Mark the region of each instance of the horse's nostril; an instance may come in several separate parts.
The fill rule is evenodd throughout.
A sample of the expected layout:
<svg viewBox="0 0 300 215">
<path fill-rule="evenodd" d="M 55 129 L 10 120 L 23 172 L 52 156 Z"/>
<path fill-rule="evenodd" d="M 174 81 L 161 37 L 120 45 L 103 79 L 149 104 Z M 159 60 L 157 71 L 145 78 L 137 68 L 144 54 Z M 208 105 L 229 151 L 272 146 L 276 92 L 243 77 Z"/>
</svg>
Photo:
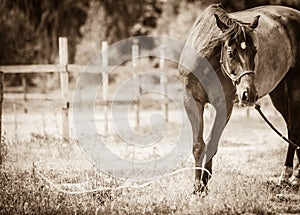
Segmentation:
<svg viewBox="0 0 300 215">
<path fill-rule="evenodd" d="M 247 91 L 244 91 L 242 94 L 241 100 L 244 101 L 246 101 L 248 99 L 248 95 Z"/>
</svg>

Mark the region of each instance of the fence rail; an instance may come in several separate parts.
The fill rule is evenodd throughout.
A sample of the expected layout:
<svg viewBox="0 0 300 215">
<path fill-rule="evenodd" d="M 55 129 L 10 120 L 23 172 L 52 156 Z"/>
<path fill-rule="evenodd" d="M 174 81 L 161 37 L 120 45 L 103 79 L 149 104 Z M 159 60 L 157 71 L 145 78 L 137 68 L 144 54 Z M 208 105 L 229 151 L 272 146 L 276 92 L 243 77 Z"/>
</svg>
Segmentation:
<svg viewBox="0 0 300 215">
<path fill-rule="evenodd" d="M 36 65 L 0 65 L 0 71 L 1 71 L 5 74 L 23 74 L 30 73 L 28 74 L 35 73 L 58 73 L 65 69 L 70 73 L 79 73 L 83 72 L 88 73 L 98 73 L 100 74 L 103 68 L 101 65 L 97 66 L 86 66 L 74 64 L 68 64 L 64 66 L 57 64 L 52 65 L 48 64 L 38 64 Z M 129 69 L 133 70 L 132 66 L 125 65 L 121 65 L 117 67 L 126 70 Z M 108 65 L 107 67 L 107 71 L 111 71 L 112 69 L 116 68 L 116 66 L 112 66 Z M 178 70 L 176 69 L 168 68 L 168 71 L 172 71 L 170 72 L 173 73 Z M 136 70 L 143 69 L 141 65 L 137 65 Z"/>
<path fill-rule="evenodd" d="M 56 64 L 52 65 L 48 64 L 41 64 L 37 65 L 14 65 L 0 66 L 0 71 L 2 71 L 5 73 L 42 73 L 57 72 L 61 71 L 65 69 L 63 65 Z"/>
<path fill-rule="evenodd" d="M 20 73 L 48 73 L 57 73 L 66 70 L 69 72 L 80 72 L 84 71 L 90 73 L 100 73 L 101 71 L 102 66 L 101 65 L 97 66 L 89 66 L 87 70 L 85 66 L 74 64 L 70 64 L 64 65 L 56 64 L 50 65 L 52 64 L 38 64 L 36 65 L 4 65 L 0 66 L 0 71 L 2 71 L 7 74 L 7 73 L 11 74 Z"/>
</svg>

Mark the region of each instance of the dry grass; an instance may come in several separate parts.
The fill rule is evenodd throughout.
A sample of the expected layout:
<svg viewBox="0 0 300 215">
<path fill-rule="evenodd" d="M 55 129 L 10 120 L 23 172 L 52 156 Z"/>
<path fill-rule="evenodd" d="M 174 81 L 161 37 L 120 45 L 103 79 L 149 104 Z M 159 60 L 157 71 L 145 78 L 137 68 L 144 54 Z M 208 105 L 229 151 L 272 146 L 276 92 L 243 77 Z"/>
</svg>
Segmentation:
<svg viewBox="0 0 300 215">
<path fill-rule="evenodd" d="M 234 119 L 225 132 L 219 152 L 215 158 L 214 175 L 209 185 L 210 189 L 207 198 L 202 198 L 191 195 L 193 182 L 193 171 L 189 170 L 172 176 L 166 177 L 140 189 L 129 188 L 117 190 L 90 192 L 74 195 L 62 193 L 46 182 L 32 169 L 33 160 L 37 168 L 55 184 L 77 184 L 82 185 L 71 189 L 84 190 L 102 187 L 117 187 L 125 183 L 95 171 L 93 167 L 85 158 L 80 151 L 76 142 L 66 144 L 55 138 L 36 134 L 32 134 L 31 141 L 20 142 L 8 146 L 6 158 L 0 172 L 0 214 L 267 214 L 290 213 L 300 213 L 300 205 L 299 190 L 290 188 L 279 188 L 269 179 L 280 174 L 280 163 L 284 156 L 284 145 L 275 144 L 274 148 L 267 140 L 260 143 L 248 143 L 241 138 L 240 142 L 234 143 L 236 137 L 230 136 L 232 129 L 239 134 L 238 123 Z M 261 127 L 260 136 L 268 131 L 261 122 L 257 121 L 247 126 L 251 130 Z M 192 167 L 193 163 L 191 159 L 183 162 L 182 167 Z M 271 141 L 276 140 L 276 136 L 271 136 Z M 251 142 L 251 138 L 244 138 Z"/>
</svg>

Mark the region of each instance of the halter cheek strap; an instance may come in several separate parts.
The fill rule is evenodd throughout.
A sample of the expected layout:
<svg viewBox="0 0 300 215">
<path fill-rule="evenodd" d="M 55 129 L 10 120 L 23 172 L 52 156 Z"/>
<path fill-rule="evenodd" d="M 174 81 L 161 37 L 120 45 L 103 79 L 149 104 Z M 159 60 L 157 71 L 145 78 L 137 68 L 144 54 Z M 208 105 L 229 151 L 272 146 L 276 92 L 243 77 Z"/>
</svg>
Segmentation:
<svg viewBox="0 0 300 215">
<path fill-rule="evenodd" d="M 221 69 L 223 73 L 224 74 L 231 79 L 234 85 L 236 85 L 237 82 L 244 76 L 248 74 L 256 75 L 255 74 L 253 70 L 247 70 L 238 75 L 234 75 L 228 71 L 224 65 L 222 58 L 223 60 L 223 47 L 221 50 L 220 63 Z"/>
</svg>

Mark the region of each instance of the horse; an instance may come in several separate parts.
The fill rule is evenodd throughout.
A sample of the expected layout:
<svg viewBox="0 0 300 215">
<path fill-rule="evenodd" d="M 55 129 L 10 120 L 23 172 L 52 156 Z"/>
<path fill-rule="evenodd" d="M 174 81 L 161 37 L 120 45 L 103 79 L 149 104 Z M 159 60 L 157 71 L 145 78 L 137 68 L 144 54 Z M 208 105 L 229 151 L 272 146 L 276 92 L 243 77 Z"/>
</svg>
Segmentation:
<svg viewBox="0 0 300 215">
<path fill-rule="evenodd" d="M 186 90 L 184 101 L 185 108 L 192 127 L 193 137 L 193 154 L 195 162 L 194 194 L 207 193 L 207 185 L 212 173 L 212 163 L 214 154 L 203 163 L 203 155 L 209 145 L 219 143 L 220 137 L 231 115 L 234 105 L 245 106 L 252 106 L 262 97 L 269 95 L 274 106 L 281 114 L 286 123 L 289 139 L 300 146 L 300 36 L 300 11 L 288 7 L 268 5 L 231 13 L 227 13 L 220 4 L 214 4 L 205 9 L 195 22 L 191 29 L 185 45 L 194 48 L 200 56 L 207 60 L 220 80 L 226 102 L 226 118 L 224 124 L 218 123 L 218 109 L 217 107 L 214 122 L 210 133 L 214 136 L 205 142 L 203 138 L 203 128 L 204 124 L 203 117 L 204 108 L 207 103 L 217 106 L 218 102 L 210 100 L 204 87 L 195 76 L 199 71 L 200 66 L 196 64 L 190 71 L 183 66 L 179 65 L 179 72 L 184 81 Z M 293 175 L 293 160 L 296 153 L 300 162 L 300 150 L 293 145 L 289 145 L 287 150 L 286 157 L 279 180 L 280 184 L 293 181 L 296 183 L 300 183 L 300 174 Z M 190 56 L 183 56 L 183 51 L 180 58 L 187 58 Z"/>
</svg>

